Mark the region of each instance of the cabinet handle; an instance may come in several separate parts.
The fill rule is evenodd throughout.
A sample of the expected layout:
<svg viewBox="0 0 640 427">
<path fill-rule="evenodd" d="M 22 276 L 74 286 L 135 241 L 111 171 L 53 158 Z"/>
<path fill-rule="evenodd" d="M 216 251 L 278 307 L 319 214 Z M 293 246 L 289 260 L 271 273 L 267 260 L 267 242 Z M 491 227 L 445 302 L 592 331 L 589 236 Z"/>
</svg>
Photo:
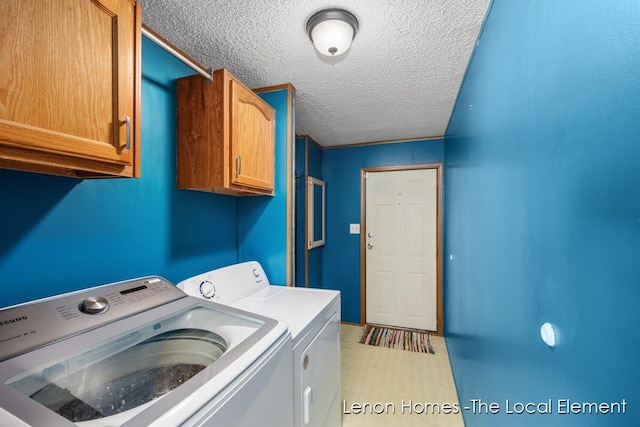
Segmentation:
<svg viewBox="0 0 640 427">
<path fill-rule="evenodd" d="M 131 120 L 129 116 L 125 117 L 126 137 L 126 149 L 130 149 L 131 139 Z"/>
<path fill-rule="evenodd" d="M 238 156 L 236 160 L 236 177 L 240 176 L 241 172 L 241 156 Z"/>
<path fill-rule="evenodd" d="M 125 116 L 124 121 L 124 123 L 126 131 L 126 140 L 125 144 L 120 144 L 120 149 L 130 149 L 131 139 L 131 120 L 129 116 Z"/>
</svg>

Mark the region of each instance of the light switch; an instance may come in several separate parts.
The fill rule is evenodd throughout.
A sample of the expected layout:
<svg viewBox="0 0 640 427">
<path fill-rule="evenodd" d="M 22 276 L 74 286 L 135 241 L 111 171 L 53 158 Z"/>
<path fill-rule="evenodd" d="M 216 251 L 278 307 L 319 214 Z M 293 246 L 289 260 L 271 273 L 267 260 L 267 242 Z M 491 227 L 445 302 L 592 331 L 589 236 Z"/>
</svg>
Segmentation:
<svg viewBox="0 0 640 427">
<path fill-rule="evenodd" d="M 360 234 L 360 224 L 350 224 L 350 234 Z"/>
</svg>

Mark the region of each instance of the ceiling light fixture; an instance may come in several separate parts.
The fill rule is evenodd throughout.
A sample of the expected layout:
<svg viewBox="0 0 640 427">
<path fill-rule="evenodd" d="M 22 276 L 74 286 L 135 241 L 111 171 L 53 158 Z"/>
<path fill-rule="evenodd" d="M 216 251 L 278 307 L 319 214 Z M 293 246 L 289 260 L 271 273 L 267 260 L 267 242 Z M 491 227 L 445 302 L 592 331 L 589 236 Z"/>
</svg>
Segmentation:
<svg viewBox="0 0 640 427">
<path fill-rule="evenodd" d="M 330 8 L 318 12 L 311 16 L 307 22 L 307 32 L 317 51 L 326 56 L 337 56 L 342 54 L 348 50 L 358 30 L 358 22 L 355 16 L 346 10 L 334 8 Z"/>
</svg>

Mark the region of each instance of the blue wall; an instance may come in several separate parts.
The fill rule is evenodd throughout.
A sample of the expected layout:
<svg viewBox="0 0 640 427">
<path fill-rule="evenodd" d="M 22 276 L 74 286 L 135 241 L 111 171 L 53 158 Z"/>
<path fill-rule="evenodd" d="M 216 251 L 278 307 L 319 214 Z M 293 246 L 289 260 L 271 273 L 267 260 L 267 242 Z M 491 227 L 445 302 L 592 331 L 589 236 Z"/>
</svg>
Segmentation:
<svg viewBox="0 0 640 427">
<path fill-rule="evenodd" d="M 148 40 L 143 38 L 142 95 L 142 177 L 138 179 L 85 180 L 5 170 L 0 170 L 1 227 L 0 252 L 0 307 L 38 298 L 111 282 L 147 275 L 161 275 L 175 283 L 192 275 L 237 261 L 237 219 L 236 197 L 176 190 L 175 123 L 175 78 L 194 73 Z"/>
<path fill-rule="evenodd" d="M 461 404 L 468 407 L 472 398 L 500 404 L 501 412 L 496 415 L 480 415 L 463 410 L 466 426 L 640 426 L 640 371 L 638 367 L 640 303 L 640 8 L 635 0 L 608 2 L 592 0 L 523 2 L 494 0 L 467 72 L 445 138 L 445 333 Z M 558 415 L 557 399 L 570 399 L 576 402 L 629 402 L 626 415 Z M 553 399 L 552 415 L 506 415 L 505 399 L 527 403 Z M 545 321 L 557 325 L 558 345 L 552 350 L 541 341 L 539 329 Z"/>
<path fill-rule="evenodd" d="M 323 179 L 326 183 L 326 244 L 323 249 L 323 288 L 340 290 L 342 301 L 342 320 L 346 322 L 360 323 L 360 236 L 349 234 L 349 223 L 360 223 L 360 176 L 362 168 L 384 166 L 444 162 L 444 139 L 432 140 L 327 149 L 323 150 Z"/>
<path fill-rule="evenodd" d="M 324 246 L 319 246 L 308 251 L 305 238 L 307 222 L 306 213 L 306 192 L 308 188 L 307 180 L 309 176 L 322 180 L 323 149 L 307 136 L 296 137 L 296 268 L 297 286 L 304 287 L 322 288 L 323 256 Z"/>
</svg>

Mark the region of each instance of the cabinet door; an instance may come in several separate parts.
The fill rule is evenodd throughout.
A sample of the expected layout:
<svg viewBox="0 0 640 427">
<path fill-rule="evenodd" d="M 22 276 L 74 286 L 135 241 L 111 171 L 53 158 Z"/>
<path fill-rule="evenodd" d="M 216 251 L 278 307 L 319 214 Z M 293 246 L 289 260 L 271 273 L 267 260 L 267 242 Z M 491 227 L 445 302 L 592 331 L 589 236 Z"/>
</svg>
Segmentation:
<svg viewBox="0 0 640 427">
<path fill-rule="evenodd" d="M 275 149 L 274 145 L 275 133 L 275 114 L 272 108 L 244 86 L 232 79 L 230 83 L 231 120 L 230 139 L 231 146 L 230 167 L 231 175 L 230 179 L 233 184 L 268 190 L 274 190 L 274 175 Z"/>
<path fill-rule="evenodd" d="M 58 159 L 66 159 L 62 162 L 68 169 L 74 169 L 69 157 L 87 165 L 98 164 L 88 167 L 99 173 L 99 163 L 117 165 L 107 173 L 128 176 L 137 175 L 137 130 L 139 118 L 136 110 L 139 64 L 137 54 L 139 39 L 140 6 L 131 0 L 67 0 L 45 1 L 1 0 L 0 5 L 0 142 L 2 158 L 20 157 L 20 153 L 49 156 L 53 167 Z M 47 156 L 38 160 L 44 165 L 47 161 Z"/>
</svg>

